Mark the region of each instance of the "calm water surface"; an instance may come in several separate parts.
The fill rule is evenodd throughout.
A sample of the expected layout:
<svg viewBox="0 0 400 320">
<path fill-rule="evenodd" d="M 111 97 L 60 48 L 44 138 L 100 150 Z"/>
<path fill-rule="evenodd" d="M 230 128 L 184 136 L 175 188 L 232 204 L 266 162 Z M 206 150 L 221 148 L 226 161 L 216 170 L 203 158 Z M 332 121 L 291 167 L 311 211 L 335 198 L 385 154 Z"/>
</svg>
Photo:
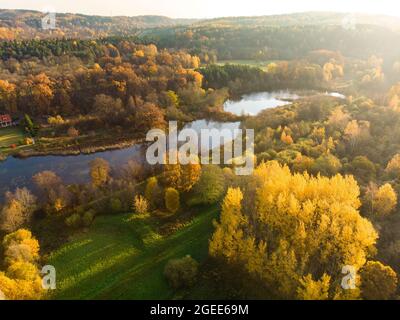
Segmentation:
<svg viewBox="0 0 400 320">
<path fill-rule="evenodd" d="M 89 181 L 89 163 L 94 159 L 100 157 L 108 161 L 112 167 L 117 168 L 122 166 L 131 160 L 143 161 L 145 156 L 145 149 L 144 145 L 139 144 L 128 148 L 112 150 L 90 154 L 85 154 L 65 156 L 45 156 L 31 157 L 22 159 L 20 158 L 8 157 L 6 161 L 0 162 L 0 199 L 6 190 L 13 190 L 18 187 L 25 187 L 32 188 L 32 176 L 39 172 L 46 170 L 53 171 L 62 178 L 64 182 L 68 184 L 77 183 L 84 183 Z M 196 130 L 200 136 L 200 129 L 236 129 L 240 127 L 240 122 L 232 122 L 224 123 L 202 120 L 198 120 L 186 125 L 185 128 L 191 128 Z M 220 144 L 213 140 L 213 148 Z"/>
<path fill-rule="evenodd" d="M 240 100 L 227 100 L 224 105 L 224 110 L 238 115 L 249 115 L 253 116 L 257 114 L 264 109 L 273 108 L 290 104 L 294 100 L 296 100 L 302 97 L 301 95 L 291 92 L 287 90 L 283 90 L 284 91 L 264 92 L 254 93 L 242 96 Z M 326 92 L 325 94 L 330 96 L 340 98 L 344 100 L 345 96 L 339 93 L 333 92 L 330 93 Z"/>
</svg>

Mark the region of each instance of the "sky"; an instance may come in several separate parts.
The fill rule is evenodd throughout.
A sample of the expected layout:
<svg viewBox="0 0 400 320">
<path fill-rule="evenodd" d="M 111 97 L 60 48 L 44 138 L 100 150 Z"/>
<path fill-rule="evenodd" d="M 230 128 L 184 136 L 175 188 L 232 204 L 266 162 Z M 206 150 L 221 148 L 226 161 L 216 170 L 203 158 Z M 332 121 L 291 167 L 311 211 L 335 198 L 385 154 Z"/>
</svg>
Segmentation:
<svg viewBox="0 0 400 320">
<path fill-rule="evenodd" d="M 147 15 L 161 15 L 173 18 L 208 18 L 234 16 L 253 16 L 277 14 L 311 11 L 322 11 L 355 12 L 374 14 L 386 14 L 400 17 L 400 0 L 240 0 L 242 1 L 234 0 L 0 0 L 0 8 L 5 9 L 31 9 L 40 11 L 51 9 L 57 12 L 82 13 L 92 15 L 122 15 L 126 16 Z"/>
</svg>

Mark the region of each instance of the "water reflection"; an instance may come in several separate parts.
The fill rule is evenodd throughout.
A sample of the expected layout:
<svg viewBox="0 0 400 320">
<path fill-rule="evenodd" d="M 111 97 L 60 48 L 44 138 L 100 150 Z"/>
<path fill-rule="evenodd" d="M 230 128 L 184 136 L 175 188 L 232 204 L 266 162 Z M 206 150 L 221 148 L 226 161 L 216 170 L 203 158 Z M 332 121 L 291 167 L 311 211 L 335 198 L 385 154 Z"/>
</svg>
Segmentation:
<svg viewBox="0 0 400 320">
<path fill-rule="evenodd" d="M 280 106 L 290 104 L 292 100 L 296 100 L 300 98 L 300 96 L 296 94 L 292 93 L 288 91 L 276 91 L 274 92 L 263 92 L 244 95 L 242 97 L 239 101 L 228 100 L 224 105 L 225 111 L 233 113 L 237 115 L 255 115 L 264 109 L 270 108 L 274 108 Z"/>
</svg>

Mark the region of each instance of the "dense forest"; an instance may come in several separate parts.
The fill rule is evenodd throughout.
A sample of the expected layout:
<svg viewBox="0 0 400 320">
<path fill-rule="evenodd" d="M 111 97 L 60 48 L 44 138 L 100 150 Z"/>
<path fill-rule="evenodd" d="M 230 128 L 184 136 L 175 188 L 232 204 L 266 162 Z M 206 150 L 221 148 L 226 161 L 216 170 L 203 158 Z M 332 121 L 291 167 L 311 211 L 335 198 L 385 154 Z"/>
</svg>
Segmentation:
<svg viewBox="0 0 400 320">
<path fill-rule="evenodd" d="M 43 30 L 41 24 L 43 16 L 42 12 L 27 10 L 10 10 L 0 9 L 0 40 L 8 40 L 42 38 L 80 38 L 89 39 L 107 36 L 123 35 L 128 36 L 137 33 L 141 30 L 146 28 L 163 27 L 188 24 L 194 21 L 189 19 L 175 19 L 159 16 L 118 17 L 91 16 L 79 14 L 66 14 L 57 13 L 57 22 L 55 30 Z"/>
<path fill-rule="evenodd" d="M 1 63 L 0 98 L 0 110 L 23 118 L 26 113 L 39 124 L 47 125 L 47 130 L 40 130 L 37 151 L 42 147 L 47 150 L 62 149 L 69 145 L 71 149 L 83 148 L 100 140 L 103 145 L 109 140 L 115 141 L 143 137 L 148 130 L 155 127 L 163 128 L 167 119 L 187 121 L 196 117 L 218 115 L 227 96 L 226 89 L 202 89 L 202 74 L 196 71 L 200 63 L 199 58 L 182 51 L 159 50 L 155 45 L 141 45 L 128 40 L 90 40 L 44 40 L 18 43 L 3 43 L 4 59 Z M 80 144 L 79 134 L 92 136 Z M 107 137 L 107 129 L 112 127 L 117 130 Z M 64 52 L 58 55 L 52 52 Z M 66 140 L 61 137 L 71 136 Z M 37 57 L 35 52 L 41 52 Z M 33 52 L 31 57 L 28 52 Z"/>
<path fill-rule="evenodd" d="M 86 168 L 90 180 L 85 183 L 67 183 L 53 170 L 42 170 L 31 177 L 32 187 L 11 189 L 1 198 L 0 213 L 0 291 L 9 299 L 134 299 L 322 299 L 398 299 L 400 295 L 398 284 L 400 255 L 400 129 L 400 48 L 395 45 L 400 31 L 400 22 L 394 18 L 357 16 L 359 23 L 356 29 L 340 26 L 344 15 L 323 13 L 249 18 L 225 18 L 202 21 L 180 21 L 150 17 L 124 19 L 63 15 L 56 35 L 36 34 L 35 13 L 2 11 L 0 17 L 0 67 L 0 114 L 10 114 L 17 123 L 23 140 L 0 148 L 0 160 L 13 155 L 24 156 L 91 152 L 141 142 L 150 128 L 166 129 L 168 121 L 177 120 L 180 126 L 199 119 L 227 122 L 240 121 L 242 129 L 254 129 L 255 172 L 248 176 L 235 175 L 235 163 L 220 165 L 183 164 L 149 165 L 133 159 L 115 167 L 99 155 Z M 224 103 L 248 93 L 289 89 L 301 96 L 280 107 L 266 109 L 255 115 L 237 115 L 225 111 Z M 39 270 L 46 264 L 55 265 L 60 280 L 56 290 L 43 290 Z M 343 288 L 343 267 L 350 267 L 357 273 L 350 291 Z M 251 65 L 250 60 L 262 63 L 262 67 Z M 235 63 L 234 59 L 244 59 L 245 63 Z M 23 24 L 15 25 L 19 15 Z M 333 90 L 341 95 L 329 95 Z"/>
</svg>

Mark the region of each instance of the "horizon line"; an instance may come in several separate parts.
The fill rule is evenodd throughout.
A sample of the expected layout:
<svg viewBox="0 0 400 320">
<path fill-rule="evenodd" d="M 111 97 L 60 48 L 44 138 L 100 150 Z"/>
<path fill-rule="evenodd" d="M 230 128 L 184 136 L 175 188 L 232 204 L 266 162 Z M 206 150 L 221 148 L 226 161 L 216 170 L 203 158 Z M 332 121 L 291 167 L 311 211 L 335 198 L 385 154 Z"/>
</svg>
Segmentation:
<svg viewBox="0 0 400 320">
<path fill-rule="evenodd" d="M 267 14 L 253 15 L 241 15 L 206 17 L 173 17 L 165 15 L 151 14 L 129 15 L 118 15 L 120 14 L 112 15 L 114 14 L 105 15 L 93 13 L 87 13 L 64 11 L 55 11 L 56 14 L 91 16 L 100 17 L 122 17 L 126 18 L 149 17 L 161 17 L 176 20 L 211 20 L 231 18 L 248 18 L 267 17 L 280 16 L 300 14 L 306 14 L 313 13 L 328 14 L 361 15 L 375 17 L 387 17 L 400 19 L 400 16 L 381 13 L 374 14 L 374 13 L 361 12 L 343 11 L 334 11 L 309 10 L 305 11 L 300 11 L 284 12 Z M 9 8 L 1 8 L 0 6 L 0 11 L 27 11 L 39 13 L 43 13 L 44 11 L 33 9 Z"/>
</svg>

